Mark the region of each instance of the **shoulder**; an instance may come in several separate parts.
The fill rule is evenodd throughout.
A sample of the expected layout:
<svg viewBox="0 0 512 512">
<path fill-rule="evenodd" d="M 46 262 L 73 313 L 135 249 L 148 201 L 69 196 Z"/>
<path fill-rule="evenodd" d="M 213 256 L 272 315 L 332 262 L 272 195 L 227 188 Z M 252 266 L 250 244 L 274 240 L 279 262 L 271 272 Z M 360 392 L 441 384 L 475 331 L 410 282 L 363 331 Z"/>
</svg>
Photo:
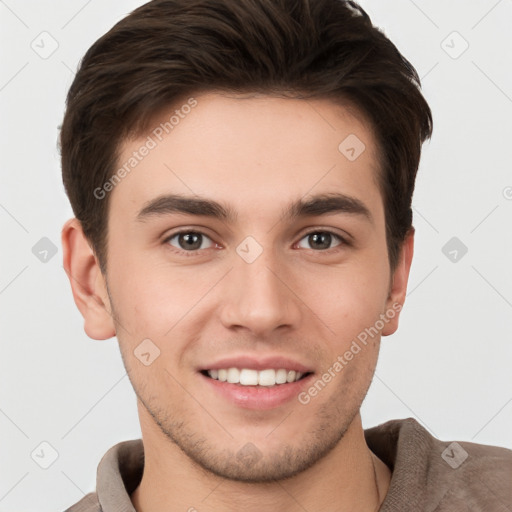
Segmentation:
<svg viewBox="0 0 512 512">
<path fill-rule="evenodd" d="M 394 482 L 393 491 L 401 495 L 407 494 L 406 489 L 415 489 L 415 493 L 436 512 L 459 510 L 460 506 L 465 505 L 467 510 L 478 510 L 501 511 L 512 510 L 512 451 L 506 448 L 461 441 L 444 441 L 435 437 L 413 418 L 393 420 L 365 431 L 365 437 L 370 448 L 392 469 Z"/>
<path fill-rule="evenodd" d="M 96 493 L 93 492 L 86 495 L 78 502 L 65 510 L 65 512 L 103 512 L 101 507 Z"/>
<path fill-rule="evenodd" d="M 461 441 L 441 441 L 436 439 L 434 444 L 435 450 L 431 455 L 438 460 L 440 454 L 441 461 L 438 465 L 443 469 L 437 472 L 436 483 L 443 477 L 446 482 L 446 491 L 441 500 L 439 511 L 452 510 L 455 504 L 466 503 L 473 510 L 503 511 L 512 509 L 512 450 L 500 447 Z"/>
<path fill-rule="evenodd" d="M 117 510 L 129 511 L 133 510 L 130 498 L 131 494 L 141 482 L 144 464 L 144 448 L 142 439 L 135 439 L 120 442 L 108 449 L 100 461 L 97 469 L 96 490 L 84 496 L 80 501 L 68 508 L 64 512 L 99 512 Z"/>
</svg>

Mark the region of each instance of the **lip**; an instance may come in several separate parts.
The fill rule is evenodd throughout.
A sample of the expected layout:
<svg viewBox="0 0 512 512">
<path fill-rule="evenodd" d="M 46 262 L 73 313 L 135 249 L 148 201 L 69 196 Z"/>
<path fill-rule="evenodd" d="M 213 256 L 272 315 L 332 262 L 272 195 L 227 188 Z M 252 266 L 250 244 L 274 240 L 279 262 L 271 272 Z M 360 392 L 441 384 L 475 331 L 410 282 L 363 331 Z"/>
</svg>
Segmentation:
<svg viewBox="0 0 512 512">
<path fill-rule="evenodd" d="M 233 384 L 213 379 L 201 373 L 197 373 L 214 394 L 229 402 L 239 408 L 255 410 L 268 410 L 276 408 L 294 400 L 296 401 L 299 394 L 305 387 L 309 386 L 314 376 L 313 372 L 297 381 L 291 383 L 279 384 L 270 387 L 262 386 L 246 386 L 239 384 Z M 222 366 L 219 368 L 226 368 Z"/>
<path fill-rule="evenodd" d="M 273 355 L 258 357 L 243 355 L 223 358 L 197 369 L 201 371 L 212 369 L 226 369 L 231 368 L 260 370 L 271 369 L 284 369 L 297 371 L 303 373 L 313 372 L 313 369 L 291 358 L 284 356 L 277 356 Z"/>
</svg>

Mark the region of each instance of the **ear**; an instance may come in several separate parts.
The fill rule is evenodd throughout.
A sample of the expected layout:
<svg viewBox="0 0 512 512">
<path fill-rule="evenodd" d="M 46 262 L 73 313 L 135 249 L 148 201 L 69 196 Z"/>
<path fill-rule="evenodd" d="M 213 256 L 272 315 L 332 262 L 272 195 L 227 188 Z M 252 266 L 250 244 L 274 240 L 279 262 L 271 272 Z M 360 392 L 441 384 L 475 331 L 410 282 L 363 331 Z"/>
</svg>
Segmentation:
<svg viewBox="0 0 512 512">
<path fill-rule="evenodd" d="M 84 319 L 84 330 L 91 339 L 102 340 L 111 338 L 116 335 L 114 322 L 111 313 L 111 307 L 104 277 L 101 272 L 98 261 L 83 232 L 80 222 L 75 217 L 65 223 L 62 229 L 61 238 L 63 250 L 63 265 L 71 284 L 74 300 Z"/>
<path fill-rule="evenodd" d="M 405 301 L 407 287 L 414 249 L 414 239 L 415 229 L 411 227 L 401 247 L 399 261 L 392 278 L 388 296 L 386 303 L 386 315 L 389 319 L 382 331 L 382 336 L 387 336 L 393 334 L 398 328 L 400 312 Z"/>
</svg>

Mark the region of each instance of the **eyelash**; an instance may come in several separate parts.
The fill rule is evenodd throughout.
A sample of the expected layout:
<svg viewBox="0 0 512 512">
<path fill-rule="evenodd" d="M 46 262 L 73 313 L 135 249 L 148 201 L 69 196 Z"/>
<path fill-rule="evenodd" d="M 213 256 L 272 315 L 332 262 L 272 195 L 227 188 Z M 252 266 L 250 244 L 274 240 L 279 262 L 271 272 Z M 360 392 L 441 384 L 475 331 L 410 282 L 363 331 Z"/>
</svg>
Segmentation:
<svg viewBox="0 0 512 512">
<path fill-rule="evenodd" d="M 163 240 L 163 243 L 168 245 L 172 251 L 180 255 L 184 255 L 186 257 L 192 257 L 199 256 L 201 252 L 211 248 L 192 250 L 188 251 L 174 247 L 169 244 L 170 240 L 182 234 L 198 234 L 211 240 L 209 236 L 200 231 L 185 229 L 174 232 Z M 350 243 L 347 239 L 336 233 L 327 229 L 323 230 L 317 228 L 308 232 L 307 232 L 300 238 L 299 242 L 311 234 L 316 234 L 320 233 L 325 234 L 329 234 L 335 238 L 337 238 L 340 243 L 332 248 L 328 249 L 320 250 L 309 249 L 316 253 L 326 253 L 331 254 L 336 252 L 344 247 L 348 247 L 352 245 Z M 215 245 L 216 243 L 212 240 Z"/>
</svg>

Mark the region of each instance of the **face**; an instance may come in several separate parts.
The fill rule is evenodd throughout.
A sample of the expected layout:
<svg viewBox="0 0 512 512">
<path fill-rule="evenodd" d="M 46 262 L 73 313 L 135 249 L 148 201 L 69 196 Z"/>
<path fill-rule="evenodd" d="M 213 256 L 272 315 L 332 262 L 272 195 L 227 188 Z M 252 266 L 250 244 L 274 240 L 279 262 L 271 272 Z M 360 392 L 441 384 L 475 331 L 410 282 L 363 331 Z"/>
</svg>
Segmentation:
<svg viewBox="0 0 512 512">
<path fill-rule="evenodd" d="M 223 477 L 245 481 L 262 481 L 290 476 L 308 468 L 334 448 L 356 418 L 374 372 L 381 337 L 395 330 L 398 314 L 391 291 L 383 203 L 377 184 L 378 156 L 372 131 L 358 114 L 324 100 L 309 101 L 262 96 L 241 97 L 209 94 L 197 96 L 193 108 L 186 108 L 169 134 L 152 131 L 138 140 L 125 141 L 120 159 L 120 167 L 145 145 L 152 148 L 110 193 L 107 286 L 123 360 L 139 401 L 140 419 L 158 430 L 200 466 Z M 155 129 L 174 113 L 164 112 Z"/>
</svg>

